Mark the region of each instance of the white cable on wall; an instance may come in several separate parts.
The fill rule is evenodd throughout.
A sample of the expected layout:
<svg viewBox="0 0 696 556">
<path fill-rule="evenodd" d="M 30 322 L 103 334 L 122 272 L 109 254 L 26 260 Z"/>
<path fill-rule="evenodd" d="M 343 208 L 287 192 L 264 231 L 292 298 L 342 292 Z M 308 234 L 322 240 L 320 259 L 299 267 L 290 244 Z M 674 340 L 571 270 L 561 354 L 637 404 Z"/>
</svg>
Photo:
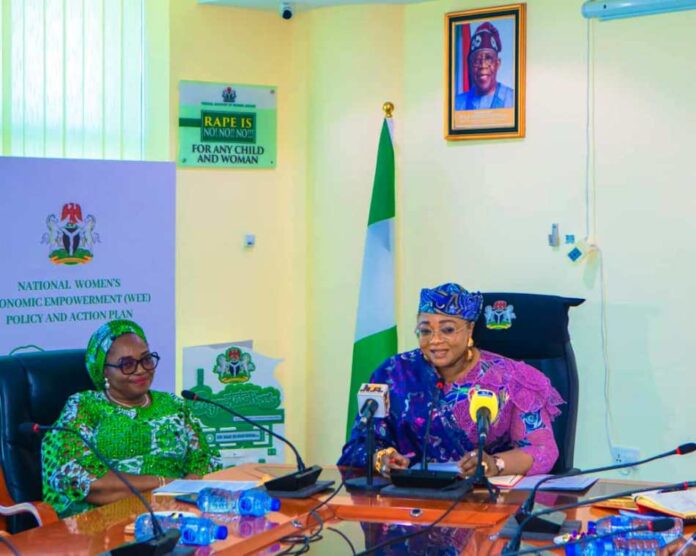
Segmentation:
<svg viewBox="0 0 696 556">
<path fill-rule="evenodd" d="M 611 410 L 610 395 L 611 377 L 608 344 L 607 303 L 607 291 L 604 255 L 598 244 L 596 236 L 597 224 L 595 167 L 594 106 L 595 93 L 594 86 L 595 81 L 594 70 L 594 27 L 593 20 L 588 19 L 586 30 L 586 120 L 585 195 L 585 237 L 592 253 L 596 251 L 600 274 L 600 328 L 602 355 L 604 372 L 604 383 L 603 394 L 605 406 L 605 412 L 604 425 L 610 456 L 613 457 L 613 420 Z"/>
</svg>

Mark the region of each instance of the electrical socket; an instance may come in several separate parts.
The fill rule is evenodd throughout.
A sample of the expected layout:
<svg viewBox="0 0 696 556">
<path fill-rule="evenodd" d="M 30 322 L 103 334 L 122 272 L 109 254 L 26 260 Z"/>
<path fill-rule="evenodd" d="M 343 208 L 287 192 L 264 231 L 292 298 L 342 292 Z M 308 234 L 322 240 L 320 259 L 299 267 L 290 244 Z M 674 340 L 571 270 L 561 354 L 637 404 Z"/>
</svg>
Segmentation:
<svg viewBox="0 0 696 556">
<path fill-rule="evenodd" d="M 636 448 L 625 447 L 617 446 L 613 446 L 612 449 L 612 453 L 613 463 L 615 464 L 636 463 L 640 458 L 640 451 Z"/>
</svg>

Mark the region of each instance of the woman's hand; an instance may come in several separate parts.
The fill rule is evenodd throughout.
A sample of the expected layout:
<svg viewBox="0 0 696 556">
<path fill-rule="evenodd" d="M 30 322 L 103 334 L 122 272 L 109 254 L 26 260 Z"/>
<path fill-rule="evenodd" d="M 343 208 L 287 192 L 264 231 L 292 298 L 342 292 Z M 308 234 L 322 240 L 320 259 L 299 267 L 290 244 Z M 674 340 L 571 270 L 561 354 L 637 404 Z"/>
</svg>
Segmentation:
<svg viewBox="0 0 696 556">
<path fill-rule="evenodd" d="M 409 467 L 410 461 L 407 457 L 394 450 L 395 451 L 383 453 L 384 454 L 379 455 L 379 459 L 376 463 L 376 467 L 382 476 L 389 477 L 392 469 L 406 469 Z"/>
<path fill-rule="evenodd" d="M 459 462 L 460 474 L 464 477 L 469 477 L 475 474 L 477 463 L 477 451 L 473 451 L 464 455 L 464 456 Z M 486 476 L 493 476 L 498 474 L 498 470 L 493 457 L 484 451 L 483 454 L 482 460 Z"/>
</svg>

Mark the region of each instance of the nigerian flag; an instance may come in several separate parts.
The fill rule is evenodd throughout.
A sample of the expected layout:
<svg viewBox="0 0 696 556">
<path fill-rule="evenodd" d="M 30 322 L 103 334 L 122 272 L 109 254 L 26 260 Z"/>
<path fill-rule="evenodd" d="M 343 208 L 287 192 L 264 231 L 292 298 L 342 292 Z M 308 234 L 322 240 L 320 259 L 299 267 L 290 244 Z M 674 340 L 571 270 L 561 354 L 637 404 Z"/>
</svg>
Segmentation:
<svg viewBox="0 0 696 556">
<path fill-rule="evenodd" d="M 366 236 L 352 365 L 351 382 L 348 412 L 348 434 L 358 409 L 356 395 L 361 383 L 366 382 L 378 365 L 397 352 L 397 334 L 395 314 L 394 265 L 395 172 L 394 155 L 389 118 L 385 118 L 381 132 Z"/>
</svg>

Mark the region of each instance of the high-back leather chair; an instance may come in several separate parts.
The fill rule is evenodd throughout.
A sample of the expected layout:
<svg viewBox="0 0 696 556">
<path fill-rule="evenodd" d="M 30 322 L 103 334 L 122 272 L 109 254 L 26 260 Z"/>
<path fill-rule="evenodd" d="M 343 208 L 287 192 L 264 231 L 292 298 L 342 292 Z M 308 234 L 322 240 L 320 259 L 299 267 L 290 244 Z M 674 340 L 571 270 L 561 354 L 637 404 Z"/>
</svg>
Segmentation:
<svg viewBox="0 0 696 556">
<path fill-rule="evenodd" d="M 77 392 L 94 388 L 85 366 L 85 350 L 61 350 L 18 354 L 0 357 L 0 462 L 5 481 L 0 486 L 13 503 L 42 500 L 41 464 L 41 439 L 35 435 L 21 435 L 17 428 L 21 423 L 30 422 L 42 425 L 54 425 L 68 397 Z M 8 530 L 14 533 L 36 525 L 24 515 L 8 519 Z"/>
<path fill-rule="evenodd" d="M 574 449 L 578 406 L 578 374 L 568 329 L 568 310 L 583 303 L 584 299 L 521 293 L 491 292 L 484 294 L 484 309 L 474 328 L 473 338 L 478 347 L 516 360 L 522 360 L 538 369 L 547 376 L 566 402 L 559 407 L 561 413 L 553 422 L 554 435 L 559 449 L 559 457 L 551 473 L 560 473 L 573 468 Z"/>
</svg>

